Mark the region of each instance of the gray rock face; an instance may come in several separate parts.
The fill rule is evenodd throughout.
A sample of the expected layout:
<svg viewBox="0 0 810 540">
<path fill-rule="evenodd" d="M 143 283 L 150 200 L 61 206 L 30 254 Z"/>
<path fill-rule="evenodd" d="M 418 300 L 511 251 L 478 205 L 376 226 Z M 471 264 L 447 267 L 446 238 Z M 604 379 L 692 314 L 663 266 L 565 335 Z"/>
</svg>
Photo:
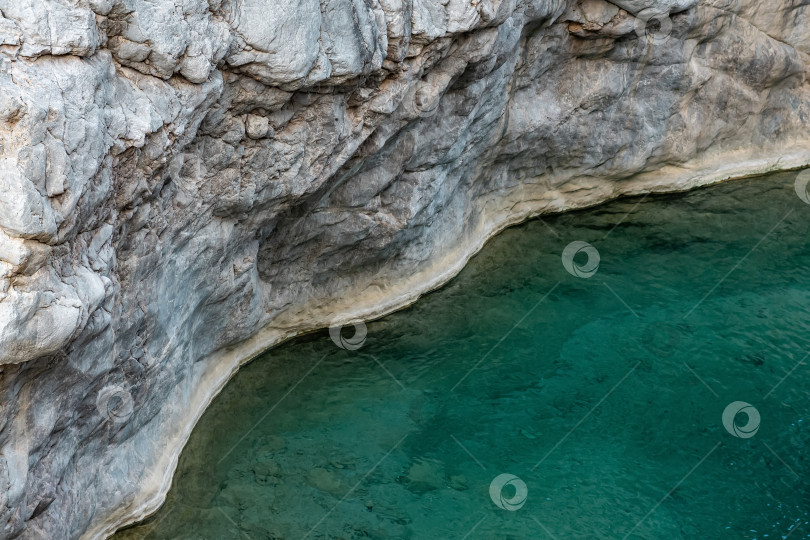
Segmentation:
<svg viewBox="0 0 810 540">
<path fill-rule="evenodd" d="M 98 538 L 157 509 L 165 494 L 180 450 L 204 408 L 240 364 L 272 344 L 304 330 L 387 313 L 448 280 L 494 232 L 528 217 L 601 202 L 622 194 L 685 189 L 735 176 L 810 164 L 810 3 L 797 1 L 715 0 L 444 0 L 0 0 L 0 440 L 0 535 L 4 538 Z"/>
</svg>

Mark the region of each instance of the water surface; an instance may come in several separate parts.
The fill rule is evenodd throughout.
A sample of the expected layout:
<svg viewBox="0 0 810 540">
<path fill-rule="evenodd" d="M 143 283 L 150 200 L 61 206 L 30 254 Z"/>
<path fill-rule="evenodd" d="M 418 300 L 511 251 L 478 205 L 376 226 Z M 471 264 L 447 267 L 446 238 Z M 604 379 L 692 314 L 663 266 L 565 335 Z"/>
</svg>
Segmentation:
<svg viewBox="0 0 810 540">
<path fill-rule="evenodd" d="M 340 349 L 325 331 L 288 342 L 244 367 L 205 413 L 183 453 L 167 502 L 154 517 L 115 536 L 120 539 L 309 538 L 375 539 L 528 538 L 810 538 L 808 475 L 810 366 L 802 362 L 810 348 L 810 208 L 794 194 L 794 172 L 728 183 L 682 195 L 626 199 L 588 210 L 536 220 L 500 233 L 446 286 L 407 309 L 368 324 L 368 337 L 358 350 Z M 573 241 L 586 241 L 598 250 L 602 264 L 590 279 L 572 276 L 560 262 L 564 248 Z M 490 496 L 490 483 L 503 472 L 517 476 L 526 486 L 525 503 L 517 510 L 500 509 Z M 735 437 L 722 423 L 723 410 L 736 400 L 752 405 L 762 420 L 751 437 Z M 749 417 L 740 412 L 730 431 L 744 429 Z M 500 494 L 507 500 L 515 496 L 514 484 Z"/>
</svg>

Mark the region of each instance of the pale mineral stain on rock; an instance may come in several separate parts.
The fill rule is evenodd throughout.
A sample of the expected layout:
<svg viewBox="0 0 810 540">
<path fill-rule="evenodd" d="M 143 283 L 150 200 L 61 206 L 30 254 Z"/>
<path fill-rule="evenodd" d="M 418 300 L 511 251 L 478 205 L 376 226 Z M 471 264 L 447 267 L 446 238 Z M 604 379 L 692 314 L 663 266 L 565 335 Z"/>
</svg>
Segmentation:
<svg viewBox="0 0 810 540">
<path fill-rule="evenodd" d="M 245 128 L 248 136 L 253 139 L 260 139 L 266 136 L 269 131 L 269 119 L 263 116 L 252 114 L 248 114 L 245 123 Z"/>
</svg>

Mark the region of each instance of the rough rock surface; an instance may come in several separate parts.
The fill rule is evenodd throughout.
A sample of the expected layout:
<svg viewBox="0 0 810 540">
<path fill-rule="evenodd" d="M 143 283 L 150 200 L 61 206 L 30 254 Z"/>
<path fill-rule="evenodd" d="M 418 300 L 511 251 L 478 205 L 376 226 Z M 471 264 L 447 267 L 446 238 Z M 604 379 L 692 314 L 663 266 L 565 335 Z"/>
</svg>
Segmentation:
<svg viewBox="0 0 810 540">
<path fill-rule="evenodd" d="M 621 194 L 683 189 L 736 176 L 810 163 L 810 1 L 801 0 L 163 0 L 0 0 L 0 437 L 0 538 L 98 538 L 155 510 L 167 490 L 179 451 L 201 412 L 240 363 L 287 336 L 351 317 L 374 317 L 403 305 L 452 276 L 488 237 L 507 225 L 534 215 L 597 203 Z"/>
</svg>

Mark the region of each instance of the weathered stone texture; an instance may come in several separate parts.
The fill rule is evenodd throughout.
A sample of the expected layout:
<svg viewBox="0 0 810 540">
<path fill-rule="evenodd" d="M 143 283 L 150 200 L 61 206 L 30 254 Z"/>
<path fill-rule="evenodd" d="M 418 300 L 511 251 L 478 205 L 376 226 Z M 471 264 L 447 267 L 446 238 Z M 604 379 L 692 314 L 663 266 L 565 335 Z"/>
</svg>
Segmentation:
<svg viewBox="0 0 810 540">
<path fill-rule="evenodd" d="M 0 392 L 0 538 L 96 538 L 156 509 L 168 486 L 177 456 L 199 414 L 242 360 L 290 335 L 329 324 L 335 317 L 372 317 L 403 305 L 449 278 L 495 231 L 533 215 L 593 204 L 627 193 L 684 189 L 734 176 L 810 163 L 810 4 L 804 0 L 472 0 L 0 0 Z M 113 422 L 99 410 L 99 393 L 115 384 L 132 397 L 132 415 Z"/>
</svg>

